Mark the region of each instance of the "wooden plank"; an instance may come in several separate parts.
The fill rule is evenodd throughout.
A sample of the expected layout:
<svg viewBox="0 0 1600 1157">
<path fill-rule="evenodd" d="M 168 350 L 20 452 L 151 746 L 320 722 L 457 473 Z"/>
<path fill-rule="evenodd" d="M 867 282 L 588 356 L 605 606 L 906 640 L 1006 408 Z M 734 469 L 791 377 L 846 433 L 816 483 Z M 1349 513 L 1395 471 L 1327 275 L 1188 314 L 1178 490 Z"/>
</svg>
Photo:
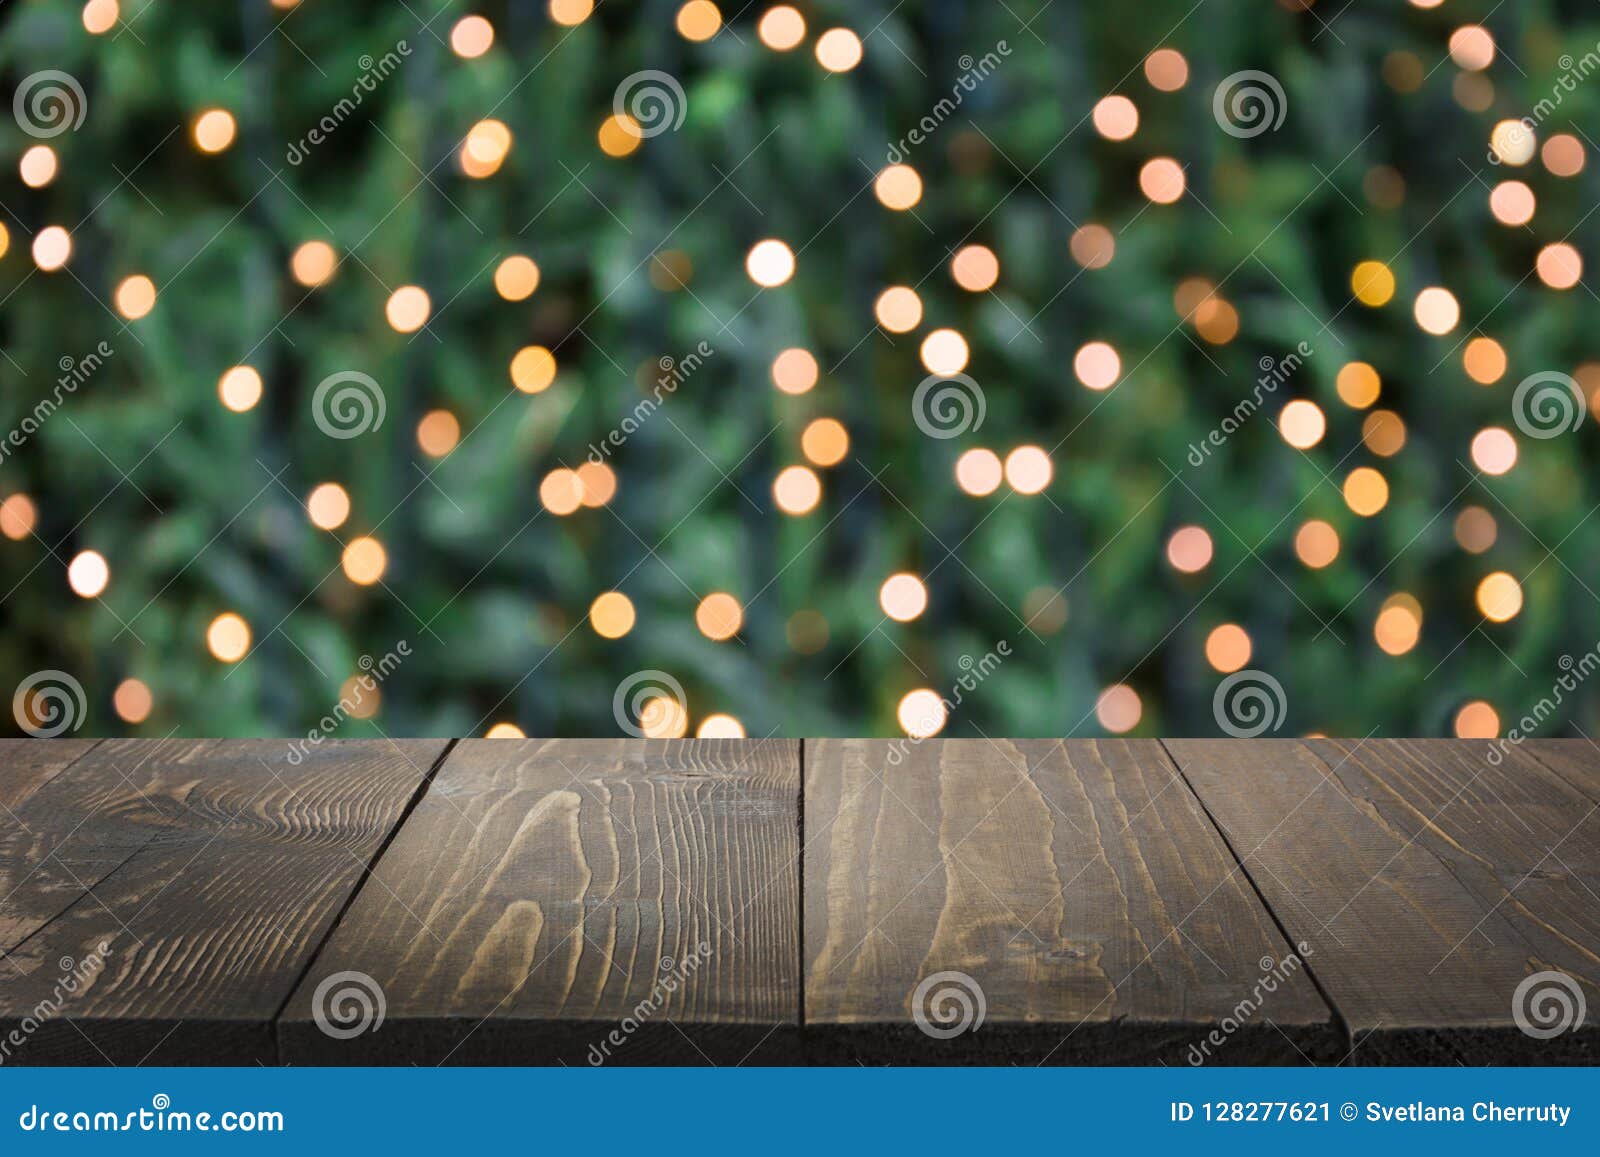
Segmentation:
<svg viewBox="0 0 1600 1157">
<path fill-rule="evenodd" d="M 1526 740 L 1521 745 L 1521 749 L 1560 775 L 1591 800 L 1600 801 L 1600 748 L 1592 739 Z M 1498 748 L 1508 741 L 1498 740 L 1492 745 Z"/>
<path fill-rule="evenodd" d="M 1542 1041 L 1520 1031 L 1512 1009 L 1519 984 L 1536 974 L 1558 969 L 1583 988 L 1591 1009 L 1600 995 L 1600 895 L 1600 813 L 1595 802 L 1526 753 L 1482 742 L 1394 741 L 1169 741 L 1172 752 L 1290 935 L 1313 946 L 1313 971 L 1351 1032 L 1355 1063 L 1592 1063 L 1600 1053 L 1593 1016 L 1584 1028 Z"/>
<path fill-rule="evenodd" d="M 785 741 L 482 740 L 459 743 L 290 1002 L 280 1027 L 283 1055 L 289 1062 L 358 1063 L 753 1063 L 793 1058 L 798 1014 L 798 745 Z M 383 994 L 384 1023 L 352 1037 L 330 1037 L 316 1022 L 342 989 Z M 329 1018 L 334 1030 L 359 1028 Z M 353 985 L 329 979 L 352 972 Z"/>
<path fill-rule="evenodd" d="M 165 802 L 150 763 L 181 759 L 196 750 L 193 741 L 144 741 L 115 740 L 103 742 L 45 779 L 35 773 L 26 796 L 16 790 L 9 823 L 0 828 L 0 958 L 7 954 L 89 893 L 92 888 L 163 831 L 178 809 L 170 800 Z M 0 968 L 0 982 L 11 970 Z"/>
<path fill-rule="evenodd" d="M 822 740 L 807 743 L 805 818 L 806 1040 L 813 1059 L 826 1062 L 1291 1063 L 1334 1055 L 1338 1042 L 1327 1008 L 1162 748 L 1156 741 L 908 741 Z M 952 1029 L 960 1020 L 938 1022 L 937 995 L 983 992 L 983 1027 L 940 1040 L 918 1028 L 919 1011 L 935 1029 Z M 971 978 L 928 979 L 950 971 Z"/>
<path fill-rule="evenodd" d="M 7 953 L 0 977 L 0 1041 L 15 1030 L 26 1039 L 8 1054 L 8 1063 L 275 1063 L 273 1021 L 376 854 L 423 786 L 427 773 L 447 747 L 446 741 L 338 742 L 292 748 L 286 741 L 109 741 L 68 769 L 27 802 L 24 814 L 74 835 L 47 859 L 83 885 L 64 908 L 49 894 L 17 926 L 38 925 Z M 10 902 L 41 895 L 31 880 Z"/>
<path fill-rule="evenodd" d="M 0 739 L 0 810 L 13 822 L 22 822 L 14 810 L 59 773 L 94 747 L 99 740 L 53 739 Z"/>
</svg>

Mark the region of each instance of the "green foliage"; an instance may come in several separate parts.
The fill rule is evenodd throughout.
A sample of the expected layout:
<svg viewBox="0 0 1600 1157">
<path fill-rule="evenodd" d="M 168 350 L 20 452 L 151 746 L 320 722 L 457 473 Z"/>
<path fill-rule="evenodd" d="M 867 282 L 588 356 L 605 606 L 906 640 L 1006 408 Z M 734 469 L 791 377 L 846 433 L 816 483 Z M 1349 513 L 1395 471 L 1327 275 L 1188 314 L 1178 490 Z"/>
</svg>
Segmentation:
<svg viewBox="0 0 1600 1157">
<path fill-rule="evenodd" d="M 34 533 L 0 541 L 5 687 L 45 668 L 69 672 L 89 696 L 84 733 L 282 734 L 315 727 L 363 664 L 408 645 L 374 719 L 341 722 L 338 735 L 478 733 L 504 719 L 532 734 L 614 733 L 613 692 L 633 671 L 667 671 L 686 688 L 692 722 L 726 711 L 754 734 L 899 734 L 895 704 L 919 685 L 951 697 L 968 665 L 1005 642 L 1012 654 L 958 705 L 947 734 L 1095 734 L 1099 691 L 1128 682 L 1144 702 L 1139 734 L 1214 734 L 1217 674 L 1203 655 L 1212 628 L 1238 622 L 1289 704 L 1281 733 L 1448 734 L 1463 702 L 1487 699 L 1509 727 L 1599 640 L 1594 429 L 1520 442 L 1516 468 L 1487 478 L 1471 465 L 1474 433 L 1514 425 L 1513 389 L 1537 371 L 1571 372 L 1597 357 L 1593 279 L 1559 293 L 1531 274 L 1541 246 L 1568 240 L 1593 267 L 1598 159 L 1573 179 L 1488 163 L 1489 130 L 1561 91 L 1538 136 L 1597 124 L 1600 83 L 1561 84 L 1600 43 L 1600 19 L 1588 3 L 1232 5 L 1040 3 L 805 4 L 807 44 L 780 55 L 756 39 L 757 5 L 702 44 L 671 31 L 675 3 L 603 4 L 577 28 L 554 25 L 540 3 L 168 5 L 125 0 L 118 30 L 87 35 L 76 1 L 40 0 L 0 8 L 0 64 L 10 93 L 43 68 L 69 72 L 87 96 L 83 125 L 51 139 L 61 169 L 43 189 L 15 177 L 32 135 L 0 127 L 0 206 L 11 243 L 0 264 L 0 424 L 16 430 L 72 361 L 107 343 L 114 353 L 0 464 L 0 495 L 28 494 L 39 512 Z M 586 454 L 651 394 L 663 356 L 682 361 L 704 342 L 714 351 L 613 454 L 620 488 L 610 505 L 559 518 L 540 508 L 540 480 Z M 984 424 L 948 441 L 927 437 L 912 418 L 922 336 L 943 325 L 968 336 Z M 683 123 L 615 159 L 596 146 L 619 83 L 646 68 L 675 76 L 687 98 Z M 770 488 L 814 416 L 844 422 L 852 445 L 808 517 L 779 514 Z M 951 473 L 964 449 L 1050 448 L 1055 479 L 1043 495 L 964 496 Z M 989 53 L 999 62 L 906 156 L 925 186 L 912 212 L 888 212 L 870 189 L 891 150 Z M 1222 132 L 1212 112 L 1217 85 L 1245 68 L 1271 73 L 1288 100 L 1282 128 L 1244 139 Z M 386 399 L 383 425 L 346 441 L 318 429 L 312 395 L 330 373 L 370 374 Z M 1374 456 L 1334 381 L 1350 360 L 1371 362 L 1408 437 L 1395 457 Z M 1255 387 L 1261 363 L 1304 344 L 1305 364 L 1197 468 L 1187 456 Z M 1499 43 L 1486 109 L 1464 109 L 1448 36 L 1481 19 Z M 1239 314 L 1237 337 L 1213 346 L 1173 310 L 1178 283 L 1207 277 Z M 499 172 L 474 181 L 457 160 L 463 136 L 485 116 L 505 121 L 515 142 Z M 1424 608 L 1420 642 L 1396 658 L 1373 641 L 1379 608 L 1400 591 Z M 1520 578 L 1526 603 L 1510 623 L 1486 624 L 1473 603 L 1477 582 L 1496 569 Z M 991 246 L 1002 267 L 993 293 L 965 293 L 947 273 L 951 253 L 968 242 Z M 751 244 L 780 237 L 799 255 L 789 284 L 758 291 L 743 268 Z M 878 586 L 900 569 L 926 579 L 929 610 L 905 625 L 880 613 Z M 342 259 L 332 282 L 309 292 L 289 277 L 290 253 L 311 238 L 331 242 Z M 739 638 L 717 644 L 695 629 L 697 600 L 719 589 L 746 606 Z M 1278 436 L 1277 410 L 1298 396 L 1322 406 L 1328 434 L 1304 453 Z M 1152 205 L 1139 192 L 1139 167 L 1158 154 L 1181 160 L 1189 189 L 1177 205 Z M 866 37 L 862 66 L 834 76 L 812 56 L 816 33 L 838 23 Z M 507 367 L 519 347 L 539 343 L 556 352 L 557 382 L 534 396 L 513 389 Z M 1120 351 L 1123 378 L 1104 394 L 1073 379 L 1074 351 L 1094 339 Z M 1179 575 L 1165 559 L 1168 536 L 1187 523 L 1208 528 L 1216 556 L 1200 575 Z M 250 622 L 255 648 L 232 667 L 207 654 L 206 624 L 226 610 Z M 1444 338 L 1419 330 L 1410 303 L 1429 284 L 1455 292 L 1464 320 Z M 925 317 L 908 335 L 875 326 L 873 300 L 894 284 L 916 286 Z M 341 544 L 365 533 L 388 550 L 382 584 L 357 587 L 340 572 Z M 815 353 L 822 380 L 798 398 L 773 389 L 769 363 L 790 345 Z M 624 639 L 602 640 L 585 622 L 590 601 L 613 588 L 632 599 L 638 622 Z M 1495 224 L 1488 191 L 1511 176 L 1535 188 L 1539 211 L 1525 229 Z M 287 156 L 389 52 L 402 58 L 296 165 Z M 1086 118 L 1109 92 L 1130 95 L 1142 116 L 1132 140 L 1102 140 Z M 1351 513 L 1339 484 L 1360 465 L 1381 469 L 1392 496 L 1375 518 Z M 1463 372 L 1461 345 L 1480 332 L 1506 347 L 1509 371 L 1487 388 Z M 1350 270 L 1368 258 L 1391 265 L 1399 292 L 1380 309 L 1351 301 Z M 404 283 L 427 288 L 433 316 L 415 335 L 385 324 L 385 299 Z M 1333 523 L 1343 547 L 1325 570 L 1297 561 L 1293 535 L 1309 517 Z M 333 534 L 310 525 L 303 501 L 324 480 L 348 488 L 353 513 Z M 240 415 L 217 403 L 218 376 L 242 362 L 264 377 L 262 403 Z M 539 290 L 515 304 L 495 294 L 494 267 L 515 252 L 539 262 Z M 416 423 L 439 407 L 460 419 L 462 442 L 440 461 L 418 451 Z M 1164 43 L 1187 55 L 1189 85 L 1162 94 L 1140 72 L 1145 54 Z M 1116 234 L 1113 263 L 1085 271 L 1068 254 L 1074 228 L 1092 221 Z M 111 586 L 95 601 L 68 591 L 67 562 L 88 548 L 110 561 Z M 448 49 L 450 26 L 476 9 L 497 29 L 488 55 L 463 61 Z M 196 149 L 189 125 L 208 107 L 232 110 L 239 137 L 217 156 Z M 133 272 L 155 280 L 156 309 L 127 324 L 111 308 L 116 285 Z M 1499 537 L 1483 555 L 1462 550 L 1451 527 L 1471 504 L 1494 515 Z M 135 728 L 112 713 L 112 689 L 131 676 L 154 691 L 155 712 Z M 72 229 L 67 270 L 35 270 L 30 240 L 51 223 Z M 1592 728 L 1595 687 L 1564 696 L 1543 734 Z M 797 612 L 826 619 L 826 645 L 797 650 Z M 662 263 L 692 262 L 686 288 L 663 289 Z M 1416 58 L 1421 86 L 1398 92 L 1403 53 Z"/>
</svg>

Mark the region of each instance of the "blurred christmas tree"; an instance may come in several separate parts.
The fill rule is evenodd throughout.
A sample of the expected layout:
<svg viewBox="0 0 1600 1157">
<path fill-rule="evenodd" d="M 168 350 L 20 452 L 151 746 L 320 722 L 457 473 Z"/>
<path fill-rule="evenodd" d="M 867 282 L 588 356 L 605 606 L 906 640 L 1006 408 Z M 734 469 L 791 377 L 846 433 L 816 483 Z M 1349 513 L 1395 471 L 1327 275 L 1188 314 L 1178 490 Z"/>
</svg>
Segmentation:
<svg viewBox="0 0 1600 1157">
<path fill-rule="evenodd" d="M 1532 711 L 1543 735 L 1591 730 L 1600 621 L 1594 437 L 1584 401 L 1599 391 L 1592 261 L 1600 11 L 1582 2 L 1238 3 L 828 3 L 721 11 L 710 2 L 452 4 L 14 0 L 0 8 L 0 64 L 14 99 L 0 209 L 2 665 L 19 727 L 92 733 L 600 733 L 901 734 L 1503 733 Z"/>
</svg>

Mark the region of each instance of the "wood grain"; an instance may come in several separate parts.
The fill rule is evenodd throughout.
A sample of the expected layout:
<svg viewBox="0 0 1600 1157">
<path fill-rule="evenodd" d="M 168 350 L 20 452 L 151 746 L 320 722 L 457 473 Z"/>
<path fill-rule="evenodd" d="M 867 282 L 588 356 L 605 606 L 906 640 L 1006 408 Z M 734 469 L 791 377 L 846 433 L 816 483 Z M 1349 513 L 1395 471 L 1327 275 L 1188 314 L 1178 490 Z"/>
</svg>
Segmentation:
<svg viewBox="0 0 1600 1157">
<path fill-rule="evenodd" d="M 1328 1055 L 1337 1044 L 1327 1008 L 1297 962 L 1273 976 L 1292 951 L 1159 744 L 1153 741 L 906 741 L 820 740 L 807 744 L 805 834 L 806 1037 L 815 1060 L 1194 1064 L 1193 1047 L 1207 1063 L 1294 1063 Z M 916 989 L 931 976 L 948 970 L 967 974 L 985 996 L 984 1026 L 948 1039 L 934 1039 L 916 1027 Z M 1274 992 L 1259 991 L 1264 961 Z"/>
<path fill-rule="evenodd" d="M 1532 756 L 1513 747 L 1445 740 L 1389 741 L 1168 741 L 1175 757 L 1290 934 L 1313 945 L 1312 969 L 1349 1029 L 1356 1063 L 1591 1063 L 1597 1057 L 1595 1024 L 1543 1041 L 1520 1032 L 1512 1012 L 1514 994 L 1525 977 L 1559 969 L 1584 988 L 1591 1009 L 1600 997 L 1600 804 Z"/>
<path fill-rule="evenodd" d="M 118 741 L 104 743 L 38 790 L 19 813 L 44 832 L 72 832 L 38 860 L 42 866 L 13 894 L 0 1003 L 0 1039 L 16 1028 L 28 1038 L 10 1063 L 275 1063 L 274 1021 L 330 927 L 447 745 L 444 741 L 364 743 L 327 742 L 304 749 L 293 763 L 289 741 Z M 86 961 L 103 958 L 104 964 L 61 1003 L 61 979 Z M 76 894 L 37 883 L 56 869 L 79 886 Z"/>
<path fill-rule="evenodd" d="M 284 1057 L 291 1062 L 362 1063 L 753 1063 L 793 1058 L 798 1010 L 798 745 L 787 741 L 480 740 L 459 743 L 290 1002 L 281 1027 Z M 365 972 L 385 996 L 383 1026 L 345 1040 L 320 1031 L 316 1015 L 339 985 L 316 991 L 335 975 Z"/>
<path fill-rule="evenodd" d="M 14 810 L 58 774 L 93 748 L 99 740 L 58 739 L 46 741 L 26 739 L 0 739 L 0 811 L 14 822 L 20 822 Z"/>
</svg>

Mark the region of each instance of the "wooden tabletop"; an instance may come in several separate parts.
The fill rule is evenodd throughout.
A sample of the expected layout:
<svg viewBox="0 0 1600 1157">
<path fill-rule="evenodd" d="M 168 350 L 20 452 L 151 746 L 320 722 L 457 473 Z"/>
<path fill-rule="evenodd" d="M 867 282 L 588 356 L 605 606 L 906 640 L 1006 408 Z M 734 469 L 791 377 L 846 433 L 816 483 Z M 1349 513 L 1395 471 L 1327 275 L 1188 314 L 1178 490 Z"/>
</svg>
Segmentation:
<svg viewBox="0 0 1600 1157">
<path fill-rule="evenodd" d="M 1595 1063 L 1600 1060 L 1600 749 L 1585 741 L 824 740 L 0 741 L 0 1064 L 662 1064 L 885 1063 L 1169 1064 Z"/>
</svg>

